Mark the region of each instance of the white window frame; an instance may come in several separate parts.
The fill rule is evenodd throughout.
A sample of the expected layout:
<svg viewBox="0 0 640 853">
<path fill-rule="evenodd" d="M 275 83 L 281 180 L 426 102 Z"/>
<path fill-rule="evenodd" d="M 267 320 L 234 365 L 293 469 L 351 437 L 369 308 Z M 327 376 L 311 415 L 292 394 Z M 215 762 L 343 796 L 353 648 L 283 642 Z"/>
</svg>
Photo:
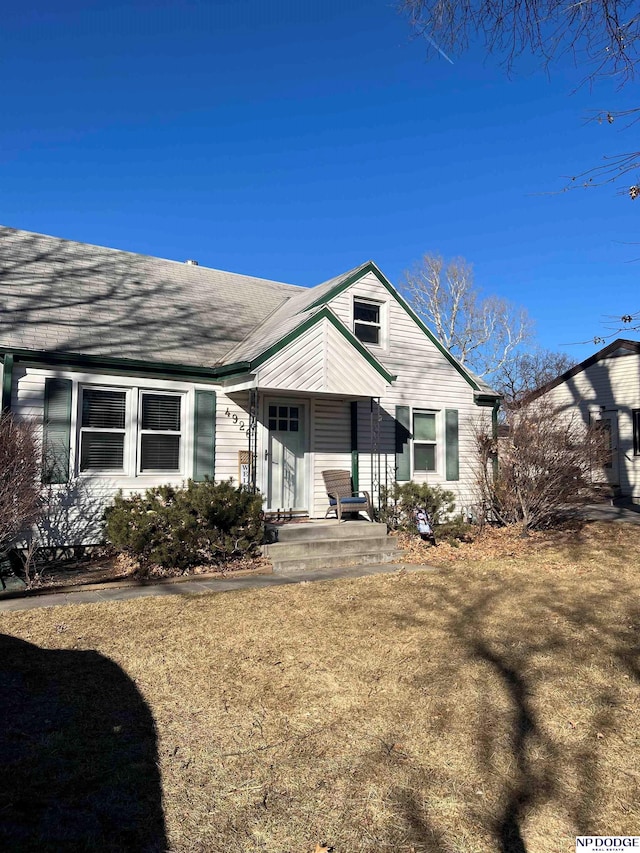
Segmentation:
<svg viewBox="0 0 640 853">
<path fill-rule="evenodd" d="M 191 411 L 188 392 L 184 390 L 175 391 L 151 387 L 126 387 L 88 381 L 79 381 L 75 411 L 75 444 L 76 470 L 79 476 L 86 477 L 149 478 L 165 477 L 170 478 L 184 478 L 186 474 L 186 462 L 189 449 L 187 429 L 188 418 Z M 113 428 L 82 427 L 83 396 L 85 389 L 125 393 L 125 429 Z M 84 432 L 111 432 L 124 435 L 123 458 L 123 467 L 115 469 L 81 469 L 82 459 L 82 437 Z M 143 433 L 175 435 L 180 435 L 179 470 L 141 470 L 141 441 Z M 161 396 L 177 396 L 181 398 L 180 411 L 180 431 L 142 430 L 142 397 L 145 393 Z"/>
<path fill-rule="evenodd" d="M 381 301 L 361 296 L 354 293 L 352 303 L 352 328 L 354 336 L 366 347 L 377 347 L 382 349 L 386 348 L 386 303 Z M 356 320 L 355 315 L 356 303 L 378 308 L 378 322 L 360 320 Z M 378 343 L 363 341 L 359 338 L 356 329 L 356 323 L 365 326 L 373 327 L 378 329 Z"/>
<path fill-rule="evenodd" d="M 412 437 L 411 442 L 411 467 L 414 474 L 438 474 L 440 470 L 440 450 L 441 442 L 440 438 L 441 434 L 440 425 L 440 410 L 420 408 L 413 408 L 411 418 L 412 436 L 415 436 L 415 415 L 420 415 L 425 414 L 434 416 L 435 434 L 435 441 L 419 440 Z M 434 453 L 434 459 L 435 467 L 431 470 L 415 468 L 415 446 L 432 446 L 435 448 Z"/>
<path fill-rule="evenodd" d="M 77 470 L 81 475 L 106 476 L 117 474 L 126 476 L 128 472 L 129 439 L 130 427 L 128 414 L 130 409 L 130 400 L 132 389 L 123 387 L 88 383 L 79 385 L 78 404 L 78 415 L 77 419 L 78 429 Z M 123 428 L 84 427 L 82 423 L 83 407 L 83 399 L 85 390 L 124 393 L 125 397 L 125 415 Z M 82 469 L 82 447 L 83 433 L 111 433 L 124 435 L 123 448 L 123 468 L 103 469 Z"/>
<path fill-rule="evenodd" d="M 182 392 L 148 388 L 137 388 L 138 399 L 136 408 L 137 412 L 137 418 L 135 422 L 136 434 L 136 447 L 137 451 L 136 460 L 136 476 L 147 477 L 156 477 L 160 475 L 184 475 L 185 431 L 185 425 L 186 395 Z M 145 394 L 157 396 L 177 397 L 181 398 L 180 409 L 180 428 L 178 432 L 170 430 L 142 430 L 142 399 Z M 179 468 L 175 470 L 164 470 L 158 469 L 142 470 L 142 436 L 147 434 L 156 435 L 178 435 L 180 439 L 179 454 Z"/>
</svg>

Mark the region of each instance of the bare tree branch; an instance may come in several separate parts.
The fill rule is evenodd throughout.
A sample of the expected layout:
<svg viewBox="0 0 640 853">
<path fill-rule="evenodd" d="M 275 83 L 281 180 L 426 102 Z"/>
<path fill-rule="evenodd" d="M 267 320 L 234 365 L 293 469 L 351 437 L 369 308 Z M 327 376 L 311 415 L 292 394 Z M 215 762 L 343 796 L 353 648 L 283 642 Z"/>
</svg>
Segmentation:
<svg viewBox="0 0 640 853">
<path fill-rule="evenodd" d="M 633 0 L 399 0 L 400 10 L 407 16 L 416 35 L 425 39 L 428 55 L 436 51 L 450 60 L 446 52 L 459 55 L 469 47 L 470 42 L 479 38 L 488 53 L 499 55 L 508 73 L 512 71 L 518 58 L 526 52 L 538 57 L 545 68 L 567 53 L 584 74 L 581 85 L 605 78 L 614 80 L 620 89 L 635 77 L 640 55 L 640 12 Z M 640 168 L 640 150 L 604 157 L 603 163 L 569 177 L 563 191 L 612 183 Z M 640 108 L 598 111 L 590 120 L 612 124 L 620 119 L 638 120 Z M 620 193 L 634 200 L 640 196 L 640 177 Z"/>
<path fill-rule="evenodd" d="M 497 296 L 481 297 L 478 289 L 474 286 L 472 266 L 462 258 L 456 258 L 446 263 L 441 256 L 427 254 L 412 270 L 406 271 L 403 284 L 416 311 L 430 327 L 439 339 L 458 359 L 481 377 L 496 374 L 514 355 L 520 346 L 531 339 L 533 324 L 526 311 Z"/>
</svg>

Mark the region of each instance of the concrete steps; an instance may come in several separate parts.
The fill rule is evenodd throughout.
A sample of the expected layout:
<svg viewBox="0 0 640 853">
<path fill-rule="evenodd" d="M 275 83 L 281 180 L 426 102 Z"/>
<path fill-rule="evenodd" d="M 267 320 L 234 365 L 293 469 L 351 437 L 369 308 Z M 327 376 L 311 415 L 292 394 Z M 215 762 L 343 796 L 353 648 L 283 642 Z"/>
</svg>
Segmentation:
<svg viewBox="0 0 640 853">
<path fill-rule="evenodd" d="M 274 571 L 278 573 L 340 567 L 347 565 L 363 565 L 389 562 L 401 555 L 395 539 L 388 537 L 386 525 L 361 521 L 345 521 L 339 524 L 334 520 L 328 520 L 267 526 L 267 536 L 273 541 L 263 547 L 263 554 L 273 562 Z"/>
</svg>

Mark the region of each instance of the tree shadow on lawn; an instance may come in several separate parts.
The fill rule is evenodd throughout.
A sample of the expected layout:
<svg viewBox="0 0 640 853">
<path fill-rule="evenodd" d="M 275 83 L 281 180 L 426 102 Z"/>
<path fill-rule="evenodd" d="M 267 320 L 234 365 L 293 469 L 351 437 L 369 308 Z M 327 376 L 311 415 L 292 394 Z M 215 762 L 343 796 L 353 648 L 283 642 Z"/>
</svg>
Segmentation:
<svg viewBox="0 0 640 853">
<path fill-rule="evenodd" d="M 131 679 L 113 661 L 93 651 L 47 650 L 10 636 L 0 635 L 0 707 L 3 715 L 0 730 L 0 761 L 3 769 L 0 784 L 0 848 L 4 851 L 139 851 L 143 853 L 158 853 L 167 849 L 158 765 L 155 724 L 149 709 Z"/>
<path fill-rule="evenodd" d="M 612 805 L 623 800 L 628 822 L 635 797 L 629 786 L 633 760 L 625 743 L 634 741 L 633 722 L 625 705 L 640 682 L 640 614 L 635 589 L 616 577 L 587 590 L 577 582 L 569 592 L 562 581 L 528 584 L 524 578 L 456 581 L 453 574 L 436 582 L 440 612 L 426 613 L 421 602 L 391 616 L 398 629 L 422 627 L 428 637 L 435 619 L 452 644 L 445 654 L 434 660 L 433 649 L 423 647 L 423 661 L 410 676 L 415 687 L 428 697 L 433 715 L 426 726 L 443 738 L 456 731 L 462 717 L 468 715 L 461 752 L 448 770 L 449 782 L 424 757 L 409 766 L 401 787 L 395 789 L 395 803 L 404 827 L 403 842 L 417 851 L 440 853 L 448 849 L 462 827 L 433 808 L 431 796 L 449 786 L 459 786 L 458 801 L 467 836 L 474 828 L 500 853 L 528 853 L 528 833 L 558 841 L 556 818 L 574 835 L 593 835 L 608 831 Z M 612 751 L 628 758 L 618 765 Z M 631 832 L 631 825 L 616 830 Z"/>
</svg>

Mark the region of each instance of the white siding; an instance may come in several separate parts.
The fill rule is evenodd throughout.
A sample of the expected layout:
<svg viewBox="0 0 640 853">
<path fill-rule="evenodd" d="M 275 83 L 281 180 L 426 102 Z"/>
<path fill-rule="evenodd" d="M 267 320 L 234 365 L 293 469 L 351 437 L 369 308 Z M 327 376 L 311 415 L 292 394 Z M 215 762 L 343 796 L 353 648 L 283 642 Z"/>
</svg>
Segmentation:
<svg viewBox="0 0 640 853">
<path fill-rule="evenodd" d="M 621 494 L 640 499 L 640 456 L 634 456 L 632 410 L 640 408 L 640 355 L 628 353 L 599 361 L 557 386 L 546 394 L 545 398 L 562 411 L 578 413 L 585 424 L 589 423 L 589 413 L 598 410 L 600 406 L 605 406 L 607 410 L 618 410 L 618 437 Z"/>
<path fill-rule="evenodd" d="M 327 496 L 322 476 L 322 471 L 332 469 L 351 470 L 351 417 L 349 400 L 318 398 L 312 401 L 312 444 L 314 467 L 311 515 L 324 516 L 328 506 Z"/>
<path fill-rule="evenodd" d="M 385 392 L 386 380 L 380 374 L 327 319 L 323 319 L 266 362 L 256 371 L 256 383 L 261 389 L 266 389 L 360 396 L 377 396 Z"/>
<path fill-rule="evenodd" d="M 476 503 L 474 484 L 476 468 L 476 457 L 472 428 L 473 423 L 484 416 L 485 411 L 474 404 L 472 387 L 431 341 L 400 304 L 390 294 L 374 273 L 369 273 L 330 301 L 329 306 L 348 328 L 353 329 L 353 301 L 356 296 L 378 301 L 382 306 L 383 346 L 367 346 L 371 352 L 397 379 L 382 395 L 381 447 L 384 453 L 381 463 L 381 482 L 392 481 L 395 468 L 395 405 L 407 405 L 415 409 L 435 410 L 438 414 L 438 471 L 434 473 L 416 473 L 412 479 L 452 490 L 457 495 L 457 509 L 463 509 Z M 444 446 L 445 409 L 456 409 L 459 413 L 460 480 L 446 481 Z M 360 488 L 370 487 L 370 415 L 362 403 L 359 408 Z"/>
<path fill-rule="evenodd" d="M 231 395 L 226 395 L 218 389 L 217 394 L 216 427 L 216 446 L 215 477 L 217 481 L 233 479 L 235 485 L 239 484 L 239 451 L 248 450 L 249 392 L 238 392 Z"/>
<path fill-rule="evenodd" d="M 13 370 L 12 409 L 15 416 L 22 419 L 34 419 L 41 426 L 44 414 L 44 398 L 45 380 L 49 377 L 72 379 L 71 465 L 72 477 L 69 484 L 51 486 L 50 491 L 55 507 L 48 536 L 51 543 L 64 544 L 96 542 L 100 537 L 102 511 L 119 489 L 126 495 L 167 483 L 180 485 L 193 475 L 193 434 L 195 389 L 216 390 L 213 386 L 176 381 L 73 371 L 16 363 Z M 128 430 L 125 474 L 83 474 L 78 471 L 79 443 L 77 425 L 77 415 L 79 403 L 79 388 L 85 385 L 93 385 L 132 389 L 180 392 L 183 396 L 181 459 L 181 472 L 174 474 L 135 474 L 136 443 L 131 436 L 135 434 L 135 429 Z M 135 415 L 130 409 L 127 414 L 130 421 Z M 218 422 L 220 417 L 218 401 Z"/>
</svg>

